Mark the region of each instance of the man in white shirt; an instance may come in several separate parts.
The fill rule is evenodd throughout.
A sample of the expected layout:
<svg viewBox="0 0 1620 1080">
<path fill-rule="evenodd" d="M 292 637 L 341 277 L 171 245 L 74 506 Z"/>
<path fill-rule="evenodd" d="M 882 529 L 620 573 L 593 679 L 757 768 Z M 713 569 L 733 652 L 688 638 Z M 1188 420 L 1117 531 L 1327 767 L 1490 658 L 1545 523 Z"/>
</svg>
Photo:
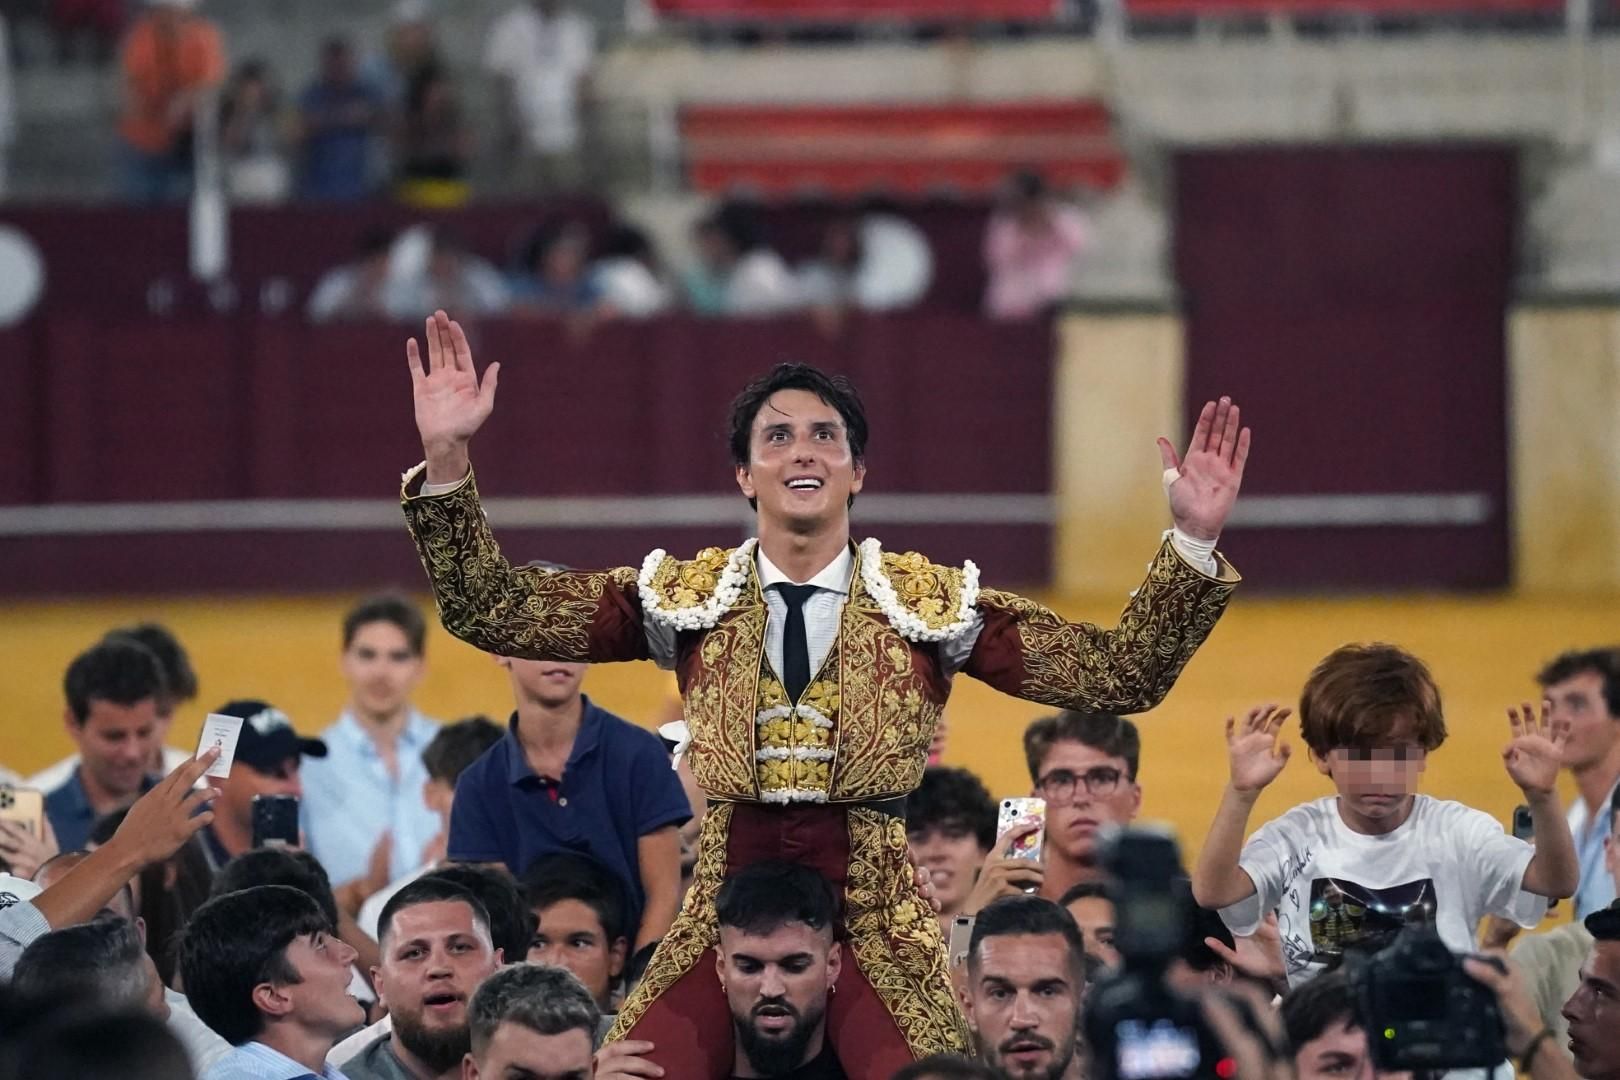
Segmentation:
<svg viewBox="0 0 1620 1080">
<path fill-rule="evenodd" d="M 380 940 L 379 924 L 384 907 L 401 889 L 441 863 L 446 855 L 450 817 L 456 782 L 463 771 L 505 735 L 504 730 L 485 717 L 475 716 L 444 725 L 434 736 L 421 755 L 429 777 L 424 786 L 424 800 L 441 821 L 440 833 L 424 852 L 422 863 L 363 901 L 356 920 L 361 929 L 372 938 Z"/>
<path fill-rule="evenodd" d="M 1580 883 L 1574 898 L 1575 922 L 1607 906 L 1616 896 L 1615 885 L 1604 865 L 1605 840 L 1610 836 L 1610 816 L 1605 812 L 1620 785 L 1620 649 L 1602 648 L 1567 652 L 1553 660 L 1536 677 L 1550 706 L 1552 716 L 1569 723 L 1570 734 L 1562 762 L 1574 780 L 1578 795 L 1569 809 L 1568 820 L 1580 863 Z"/>
<path fill-rule="evenodd" d="M 588 18 L 566 8 L 559 0 L 529 0 L 511 9 L 491 26 L 484 53 L 484 68 L 495 78 L 509 129 L 521 155 L 512 174 L 527 195 L 579 188 L 585 178 L 580 148 L 583 140 L 582 109 L 588 93 L 589 77 L 595 58 L 595 30 Z"/>
<path fill-rule="evenodd" d="M 385 594 L 364 599 L 344 617 L 341 667 L 351 695 L 341 717 L 320 736 L 329 751 L 324 759 L 306 761 L 302 770 L 304 826 L 308 850 L 319 860 L 340 892 L 346 884 L 369 878 L 373 854 L 388 845 L 388 865 L 378 884 L 400 878 L 422 864 L 441 828 L 440 818 L 427 806 L 423 792 L 429 778 L 421 754 L 441 726 L 415 709 L 409 698 L 423 676 L 426 627 L 420 611 L 402 596 Z"/>
<path fill-rule="evenodd" d="M 327 916 L 313 898 L 289 886 L 265 885 L 217 896 L 196 911 L 183 940 L 180 968 L 196 1014 L 235 1047 L 204 1074 L 202 1080 L 291 1080 L 312 1075 L 328 1080 L 345 1080 L 341 1072 L 325 1063 L 325 1057 L 341 1035 L 364 1021 L 364 1010 L 349 992 L 350 967 L 357 954 L 334 935 Z"/>
</svg>

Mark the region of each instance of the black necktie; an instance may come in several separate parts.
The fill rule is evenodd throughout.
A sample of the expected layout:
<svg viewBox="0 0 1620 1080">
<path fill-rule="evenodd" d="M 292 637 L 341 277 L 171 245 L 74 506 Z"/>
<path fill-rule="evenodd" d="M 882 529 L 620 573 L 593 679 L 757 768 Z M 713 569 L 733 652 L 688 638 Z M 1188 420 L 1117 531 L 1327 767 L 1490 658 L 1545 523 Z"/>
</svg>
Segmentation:
<svg viewBox="0 0 1620 1080">
<path fill-rule="evenodd" d="M 803 603 L 817 588 L 812 585 L 784 584 L 775 586 L 788 605 L 783 644 L 783 683 L 790 700 L 796 703 L 810 681 L 811 674 L 806 629 L 803 614 Z"/>
</svg>

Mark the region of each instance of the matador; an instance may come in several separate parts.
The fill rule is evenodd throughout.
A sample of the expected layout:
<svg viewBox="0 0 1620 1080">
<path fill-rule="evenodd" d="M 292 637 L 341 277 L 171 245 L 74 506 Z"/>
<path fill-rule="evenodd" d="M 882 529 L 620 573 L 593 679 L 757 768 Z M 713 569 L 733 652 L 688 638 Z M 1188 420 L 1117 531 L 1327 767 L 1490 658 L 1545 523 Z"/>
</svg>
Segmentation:
<svg viewBox="0 0 1620 1080">
<path fill-rule="evenodd" d="M 590 572 L 512 565 L 500 552 L 480 504 L 466 447 L 493 407 L 499 364 L 478 373 L 460 327 L 440 311 L 427 322 L 427 365 L 413 340 L 407 347 L 425 461 L 404 476 L 403 507 L 447 630 L 485 652 L 540 660 L 598 663 L 651 659 L 676 673 L 689 735 L 688 762 L 710 805 L 702 824 L 693 886 L 607 1038 L 649 1040 L 652 1060 L 682 1079 L 729 1076 L 733 1060 L 732 1020 L 715 971 L 715 895 L 728 873 L 759 859 L 795 859 L 817 868 L 842 894 L 844 963 L 826 1012 L 826 1035 L 849 1078 L 881 1080 L 917 1057 L 970 1048 L 969 1032 L 953 995 L 941 934 L 908 858 L 903 806 L 922 774 L 955 675 L 965 674 L 1021 699 L 1060 709 L 1141 712 L 1159 703 L 1221 614 L 1239 578 L 1213 547 L 1237 494 L 1250 442 L 1236 406 L 1225 399 L 1205 405 L 1184 458 L 1159 440 L 1173 523 L 1113 630 L 1069 621 L 1034 601 L 981 585 L 975 564 L 939 565 L 916 553 L 886 552 L 875 538 L 851 542 L 849 510 L 864 484 L 867 422 L 855 387 L 808 366 L 784 364 L 748 387 L 732 406 L 731 449 L 737 486 L 757 511 L 757 538 L 683 559 L 655 550 L 640 565 Z"/>
</svg>

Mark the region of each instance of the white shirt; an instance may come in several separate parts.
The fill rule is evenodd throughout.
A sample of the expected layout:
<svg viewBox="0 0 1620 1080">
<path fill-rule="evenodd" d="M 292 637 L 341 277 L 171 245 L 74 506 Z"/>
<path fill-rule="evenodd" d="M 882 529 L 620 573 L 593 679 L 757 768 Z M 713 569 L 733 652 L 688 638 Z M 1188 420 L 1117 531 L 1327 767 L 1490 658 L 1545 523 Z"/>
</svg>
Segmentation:
<svg viewBox="0 0 1620 1080">
<path fill-rule="evenodd" d="M 821 669 L 838 635 L 842 608 L 847 601 L 854 568 L 854 552 L 847 544 L 837 557 L 807 582 L 796 582 L 774 565 L 756 545 L 756 570 L 768 611 L 765 645 L 766 658 L 780 680 L 782 676 L 787 601 L 773 585 L 784 583 L 813 585 L 817 590 L 803 601 L 806 639 L 812 677 Z M 982 626 L 982 618 L 976 610 L 965 633 L 939 644 L 941 662 L 949 675 L 965 667 Z M 652 658 L 663 669 L 675 668 L 677 633 L 671 626 L 648 619 L 643 625 Z"/>
<path fill-rule="evenodd" d="M 629 318 L 647 318 L 662 312 L 672 305 L 673 297 L 669 286 L 644 264 L 635 258 L 623 256 L 615 256 L 598 261 L 592 268 L 592 277 L 604 303 L 611 307 L 616 313 Z"/>
<path fill-rule="evenodd" d="M 308 1069 L 265 1044 L 257 1042 L 248 1042 L 234 1048 L 201 1076 L 201 1080 L 301 1080 L 312 1075 Z M 321 1080 L 347 1080 L 339 1070 L 327 1062 L 321 1076 Z"/>
<path fill-rule="evenodd" d="M 1595 818 L 1589 813 L 1584 798 L 1575 798 L 1567 814 L 1567 819 L 1576 850 L 1580 869 L 1579 883 L 1573 900 L 1574 918 L 1578 921 L 1594 911 L 1603 909 L 1616 898 L 1614 880 L 1604 863 L 1604 840 L 1609 834 L 1610 815 L 1608 811 L 1620 782 L 1616 782 L 1599 802 L 1600 812 Z"/>
<path fill-rule="evenodd" d="M 27 778 L 22 786 L 46 792 L 52 791 L 66 783 L 80 763 L 80 755 L 73 754 Z M 190 760 L 193 756 L 190 752 L 166 746 L 162 747 L 162 774 L 167 775 Z"/>
<path fill-rule="evenodd" d="M 385 1015 L 382 1019 L 359 1030 L 334 1046 L 326 1058 L 327 1065 L 341 1070 L 378 1038 L 391 1036 L 392 1030 L 391 1015 Z"/>
<path fill-rule="evenodd" d="M 1491 913 L 1533 928 L 1545 914 L 1548 900 L 1522 890 L 1523 875 L 1534 853 L 1531 846 L 1506 834 L 1495 818 L 1460 803 L 1417 794 L 1409 819 L 1391 833 L 1375 836 L 1356 833 L 1342 822 L 1335 795 L 1300 805 L 1258 829 L 1244 846 L 1239 864 L 1256 885 L 1256 895 L 1219 912 L 1233 934 L 1252 935 L 1267 911 L 1276 910 L 1291 986 L 1309 980 L 1346 940 L 1364 931 L 1399 929 L 1405 912 L 1418 905 L 1426 908 L 1443 941 L 1453 952 L 1476 951 L 1475 928 L 1482 917 Z"/>
<path fill-rule="evenodd" d="M 769 316 L 793 309 L 799 305 L 799 287 L 791 271 L 779 255 L 767 249 L 757 249 L 741 256 L 731 270 L 725 285 L 725 310 L 727 314 L 742 316 Z"/>
<path fill-rule="evenodd" d="M 546 153 L 570 152 L 579 144 L 579 82 L 593 66 L 595 53 L 594 27 L 589 20 L 575 12 L 561 11 L 548 19 L 528 3 L 522 3 L 493 23 L 485 46 L 484 67 L 494 75 L 508 80 L 530 150 Z"/>
<path fill-rule="evenodd" d="M 347 709 L 321 736 L 329 751 L 324 758 L 305 758 L 301 765 L 303 823 L 307 850 L 320 861 L 334 884 L 361 879 L 367 872 L 372 852 L 385 833 L 391 836 L 389 879 L 399 878 L 420 864 L 424 850 L 442 829 L 442 820 L 424 801 L 423 791 L 429 776 L 420 754 L 438 733 L 441 725 L 412 708 L 395 743 L 397 776 L 391 776 L 372 737 Z"/>
<path fill-rule="evenodd" d="M 185 1048 L 195 1074 L 202 1075 L 218 1061 L 230 1053 L 232 1046 L 197 1016 L 185 995 L 165 987 L 164 994 L 170 1010 L 167 1026 Z"/>
</svg>

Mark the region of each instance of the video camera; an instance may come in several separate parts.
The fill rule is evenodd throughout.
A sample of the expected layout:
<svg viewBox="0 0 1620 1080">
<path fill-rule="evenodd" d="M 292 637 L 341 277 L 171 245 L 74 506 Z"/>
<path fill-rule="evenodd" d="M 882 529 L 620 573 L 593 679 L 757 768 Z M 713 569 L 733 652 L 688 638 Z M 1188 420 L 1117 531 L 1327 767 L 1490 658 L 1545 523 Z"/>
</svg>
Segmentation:
<svg viewBox="0 0 1620 1080">
<path fill-rule="evenodd" d="M 1507 1058 L 1502 1021 L 1494 992 L 1465 973 L 1460 958 L 1448 949 L 1432 924 L 1407 924 L 1388 947 L 1358 962 L 1352 954 L 1345 967 L 1356 995 L 1357 1010 L 1367 1035 L 1373 1061 L 1380 1071 L 1427 1071 L 1496 1066 Z M 1483 957 L 1483 961 L 1502 967 L 1499 959 Z"/>
<path fill-rule="evenodd" d="M 1102 867 L 1111 875 L 1110 893 L 1115 909 L 1115 947 L 1122 957 L 1122 968 L 1094 986 L 1085 1006 L 1085 1032 L 1092 1055 L 1091 1080 L 1230 1080 L 1231 1064 L 1222 1045 L 1206 1025 L 1199 1003 L 1167 985 L 1165 972 L 1184 947 L 1193 900 L 1183 872 L 1177 842 L 1168 831 L 1135 827 L 1117 830 L 1105 838 L 1099 854 Z"/>
</svg>

